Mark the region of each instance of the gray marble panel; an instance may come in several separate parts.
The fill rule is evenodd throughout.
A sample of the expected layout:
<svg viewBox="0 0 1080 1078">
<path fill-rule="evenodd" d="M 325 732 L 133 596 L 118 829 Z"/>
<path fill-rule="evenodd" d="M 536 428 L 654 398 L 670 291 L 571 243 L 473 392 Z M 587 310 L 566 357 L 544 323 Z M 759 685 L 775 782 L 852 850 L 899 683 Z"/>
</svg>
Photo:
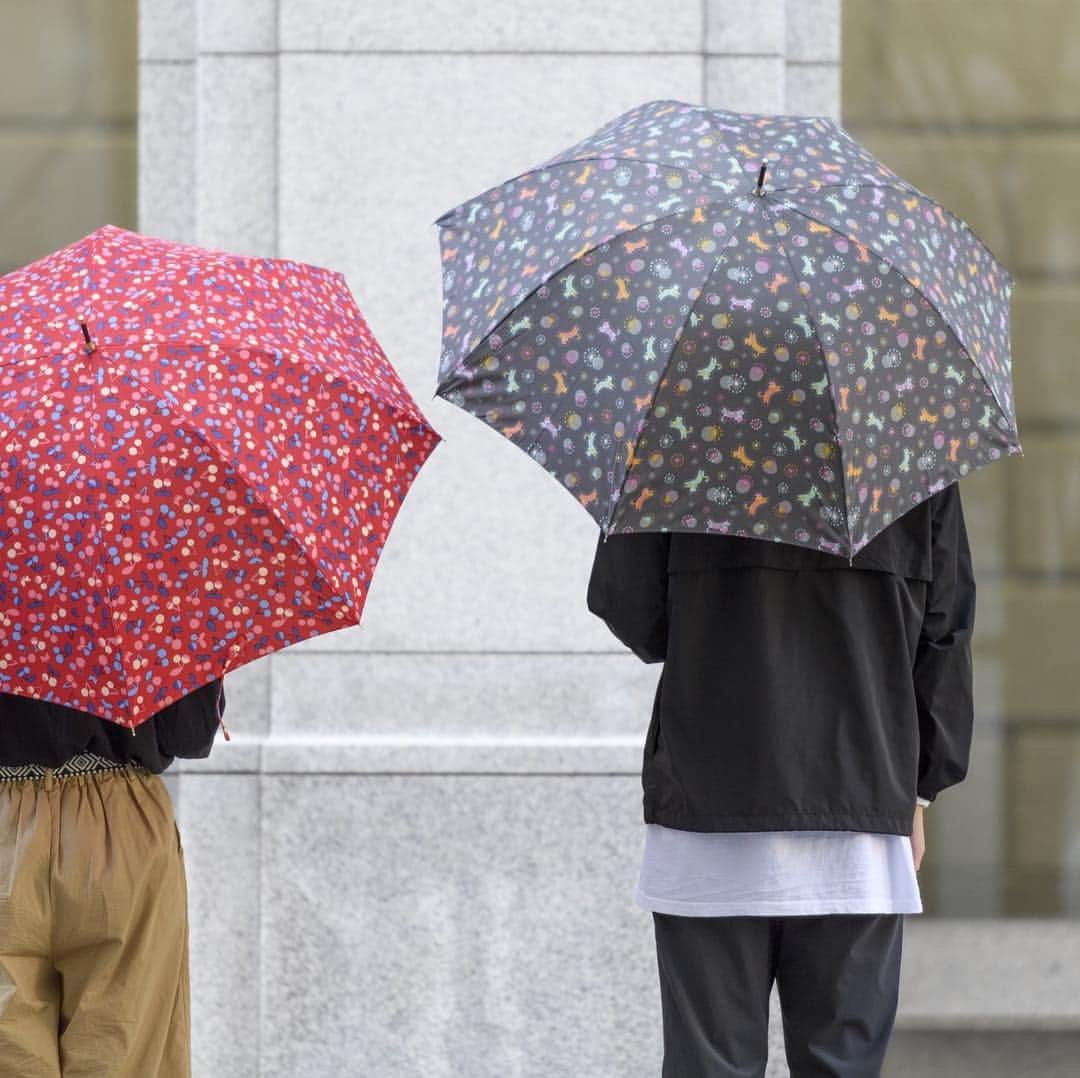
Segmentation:
<svg viewBox="0 0 1080 1078">
<path fill-rule="evenodd" d="M 786 72 L 786 92 L 785 111 L 800 115 L 827 116 L 839 121 L 840 111 L 840 67 L 834 63 L 800 63 L 787 63 Z"/>
<path fill-rule="evenodd" d="M 1075 1078 L 1080 1057 L 1080 1031 L 956 1029 L 911 1030 L 902 1028 L 894 1030 L 881 1078 L 997 1078 Z"/>
<path fill-rule="evenodd" d="M 440 263 L 434 219 L 455 204 L 553 155 L 625 110 L 652 98 L 700 99 L 701 63 L 700 57 L 435 55 L 418 60 L 407 56 L 283 55 L 281 59 L 281 242 L 283 255 L 328 264 L 345 272 L 374 329 L 418 395 L 426 401 L 432 392 L 439 347 Z"/>
<path fill-rule="evenodd" d="M 140 0 L 138 24 L 138 52 L 140 60 L 190 60 L 194 58 L 196 43 L 196 0 Z"/>
<path fill-rule="evenodd" d="M 910 918 L 906 922 L 898 1028 L 965 1028 L 969 1029 L 1080 1028 L 1080 923 L 1073 919 L 977 920 Z"/>
<path fill-rule="evenodd" d="M 790 1070 L 787 1063 L 778 989 L 774 985 L 770 998 L 769 1028 L 768 1043 L 768 1061 L 762 1078 L 790 1078 Z"/>
<path fill-rule="evenodd" d="M 786 54 L 789 61 L 838 61 L 840 56 L 841 32 L 841 0 L 786 0 L 787 17 L 786 22 Z"/>
<path fill-rule="evenodd" d="M 607 650 L 618 646 L 606 627 L 586 610 L 585 593 L 599 530 L 573 498 L 523 453 L 491 429 L 440 400 L 426 405 L 427 414 L 446 439 L 421 472 L 394 526 L 377 568 L 360 627 L 316 638 L 295 650 Z"/>
<path fill-rule="evenodd" d="M 784 62 L 782 56 L 750 57 L 727 56 L 723 57 L 710 57 L 707 61 L 707 102 L 710 107 L 727 110 L 764 113 L 784 111 Z"/>
<path fill-rule="evenodd" d="M 219 729 L 209 758 L 195 760 L 177 759 L 172 769 L 185 773 L 256 773 L 260 769 L 262 742 L 270 728 L 270 693 L 272 657 L 265 657 L 228 673 L 225 679 L 226 707 L 223 730 Z"/>
<path fill-rule="evenodd" d="M 636 736 L 588 736 L 572 738 L 555 736 L 377 735 L 283 735 L 271 737 L 261 745 L 261 766 L 263 774 L 325 774 L 358 775 L 396 774 L 541 775 L 640 775 L 644 732 Z"/>
<path fill-rule="evenodd" d="M 277 0 L 198 0 L 198 44 L 201 52 L 272 52 L 277 46 Z"/>
<path fill-rule="evenodd" d="M 530 735 L 553 737 L 644 735 L 660 667 L 650 667 L 627 652 L 604 655 L 558 654 L 351 654 L 335 655 L 284 653 L 274 658 L 272 729 L 274 734 L 396 734 L 487 737 Z"/>
<path fill-rule="evenodd" d="M 786 25 L 786 0 L 706 0 L 707 18 L 707 51 L 711 54 L 768 54 L 783 55 L 785 47 Z"/>
<path fill-rule="evenodd" d="M 142 62 L 139 69 L 138 208 L 139 231 L 166 239 L 193 242 L 195 237 L 195 63 Z"/>
<path fill-rule="evenodd" d="M 266 734 L 270 728 L 270 714 L 271 706 L 270 693 L 272 656 L 267 656 L 229 672 L 225 679 L 226 704 L 225 725 L 231 735 L 255 735 Z"/>
<path fill-rule="evenodd" d="M 273 56 L 201 56 L 197 69 L 197 106 L 198 110 L 196 195 L 198 242 L 203 245 L 258 256 L 274 256 L 276 248 L 277 96 L 277 59 Z"/>
<path fill-rule="evenodd" d="M 176 818 L 179 819 L 180 791 L 180 774 L 175 767 L 163 773 L 161 777 L 172 801 Z"/>
<path fill-rule="evenodd" d="M 543 1078 L 570 1074 L 602 1078 L 653 1078 L 659 1071 L 659 1010 L 650 919 L 631 903 L 640 845 L 639 787 L 632 778 L 380 777 L 264 777 L 263 973 L 262 1078 L 326 1078 L 339 1075 L 422 1076 L 426 1078 Z"/>
<path fill-rule="evenodd" d="M 370 324 L 446 442 L 436 451 L 407 500 L 377 572 L 358 642 L 371 649 L 601 649 L 609 646 L 605 629 L 584 611 L 584 591 L 597 531 L 587 514 L 535 464 L 494 432 L 442 402 L 432 402 L 440 332 L 440 282 L 435 217 L 461 199 L 548 157 L 620 112 L 648 98 L 700 96 L 702 62 L 698 57 L 425 56 L 282 56 L 280 156 L 280 253 L 344 270 Z"/>
<path fill-rule="evenodd" d="M 702 47 L 701 0 L 670 0 L 662 5 L 649 0 L 623 0 L 617 5 L 560 0 L 537 4 L 524 0 L 504 0 L 500 3 L 459 3 L 452 0 L 399 0 L 395 3 L 357 3 L 353 0 L 280 0 L 281 44 L 284 50 L 381 51 L 414 52 L 494 51 L 547 52 L 699 52 Z"/>
<path fill-rule="evenodd" d="M 261 767 L 264 740 L 261 736 L 249 737 L 234 734 L 229 741 L 219 732 L 209 757 L 202 759 L 177 759 L 170 770 L 183 774 L 217 775 L 226 774 L 234 775 L 257 774 Z"/>
<path fill-rule="evenodd" d="M 192 1005 L 193 1074 L 198 1078 L 259 1078 L 260 978 L 260 802 L 257 776 L 218 776 L 183 774 L 181 780 L 179 823 L 184 842 L 189 894 L 190 950 Z"/>
</svg>

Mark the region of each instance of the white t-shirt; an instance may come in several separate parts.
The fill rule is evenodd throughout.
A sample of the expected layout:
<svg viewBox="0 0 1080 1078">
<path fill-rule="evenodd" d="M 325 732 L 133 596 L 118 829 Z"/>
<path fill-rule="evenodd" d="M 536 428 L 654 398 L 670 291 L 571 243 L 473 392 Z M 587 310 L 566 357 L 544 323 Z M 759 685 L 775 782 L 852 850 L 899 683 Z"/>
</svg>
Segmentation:
<svg viewBox="0 0 1080 1078">
<path fill-rule="evenodd" d="M 922 905 L 910 840 L 907 836 L 846 831 L 796 831 L 705 833 L 682 831 L 647 823 L 640 875 L 635 898 L 639 906 L 652 912 L 684 916 L 776 916 L 841 914 L 922 913 Z"/>
</svg>

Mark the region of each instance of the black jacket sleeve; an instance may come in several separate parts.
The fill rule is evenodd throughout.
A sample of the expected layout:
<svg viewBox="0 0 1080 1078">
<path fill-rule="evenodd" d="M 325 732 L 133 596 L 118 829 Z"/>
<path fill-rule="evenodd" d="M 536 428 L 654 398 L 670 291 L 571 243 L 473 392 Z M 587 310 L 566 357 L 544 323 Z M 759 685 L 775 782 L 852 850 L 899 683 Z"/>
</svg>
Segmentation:
<svg viewBox="0 0 1080 1078">
<path fill-rule="evenodd" d="M 161 751 L 169 756 L 185 758 L 206 758 L 210 753 L 219 724 L 226 708 L 223 679 L 217 679 L 195 690 L 156 714 L 157 738 Z"/>
<path fill-rule="evenodd" d="M 670 536 L 665 533 L 633 533 L 600 537 L 588 589 L 588 609 L 605 621 L 614 635 L 644 661 L 649 663 L 662 662 L 666 656 L 668 620 L 667 615 L 667 571 Z"/>
<path fill-rule="evenodd" d="M 917 795 L 932 801 L 940 791 L 962 781 L 967 773 L 974 720 L 971 643 L 975 613 L 975 583 L 958 486 L 954 483 L 936 494 L 932 528 L 933 579 L 928 588 L 922 628 L 913 670 L 920 742 Z"/>
</svg>

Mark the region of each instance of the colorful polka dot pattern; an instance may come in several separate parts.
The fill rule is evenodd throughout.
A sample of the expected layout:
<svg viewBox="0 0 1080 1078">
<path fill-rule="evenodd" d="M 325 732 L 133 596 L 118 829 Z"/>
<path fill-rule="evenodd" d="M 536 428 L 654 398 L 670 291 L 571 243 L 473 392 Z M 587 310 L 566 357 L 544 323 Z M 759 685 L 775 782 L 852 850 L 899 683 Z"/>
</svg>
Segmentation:
<svg viewBox="0 0 1080 1078">
<path fill-rule="evenodd" d="M 676 530 L 755 536 L 852 556 L 893 520 L 948 483 L 1004 455 L 1018 453 L 1009 352 L 1010 277 L 967 226 L 901 179 L 828 119 L 734 114 L 657 101 L 628 113 L 570 150 L 441 217 L 444 317 L 439 393 L 496 428 L 557 477 L 607 531 Z"/>
<path fill-rule="evenodd" d="M 369 331 L 341 274 L 286 261 L 243 258 L 160 241 L 110 227 L 0 280 L 0 537 L 6 555 L 0 578 L 0 690 L 47 699 L 133 726 L 200 685 L 263 654 L 358 621 L 383 544 L 410 483 L 438 440 Z M 85 348 L 80 323 L 85 325 L 94 350 Z"/>
</svg>

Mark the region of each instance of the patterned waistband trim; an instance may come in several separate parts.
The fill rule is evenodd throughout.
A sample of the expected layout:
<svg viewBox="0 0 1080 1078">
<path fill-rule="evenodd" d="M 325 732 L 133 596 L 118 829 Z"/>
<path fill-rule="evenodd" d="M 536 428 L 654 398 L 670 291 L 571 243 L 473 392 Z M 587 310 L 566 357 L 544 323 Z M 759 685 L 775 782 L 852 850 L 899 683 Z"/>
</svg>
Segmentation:
<svg viewBox="0 0 1080 1078">
<path fill-rule="evenodd" d="M 0 766 L 0 781 L 22 781 L 47 778 L 50 772 L 56 778 L 63 778 L 99 772 L 118 771 L 128 770 L 132 765 L 121 763 L 93 753 L 82 753 L 71 758 L 57 768 L 49 768 L 42 765 L 31 764 L 8 766 Z"/>
</svg>

